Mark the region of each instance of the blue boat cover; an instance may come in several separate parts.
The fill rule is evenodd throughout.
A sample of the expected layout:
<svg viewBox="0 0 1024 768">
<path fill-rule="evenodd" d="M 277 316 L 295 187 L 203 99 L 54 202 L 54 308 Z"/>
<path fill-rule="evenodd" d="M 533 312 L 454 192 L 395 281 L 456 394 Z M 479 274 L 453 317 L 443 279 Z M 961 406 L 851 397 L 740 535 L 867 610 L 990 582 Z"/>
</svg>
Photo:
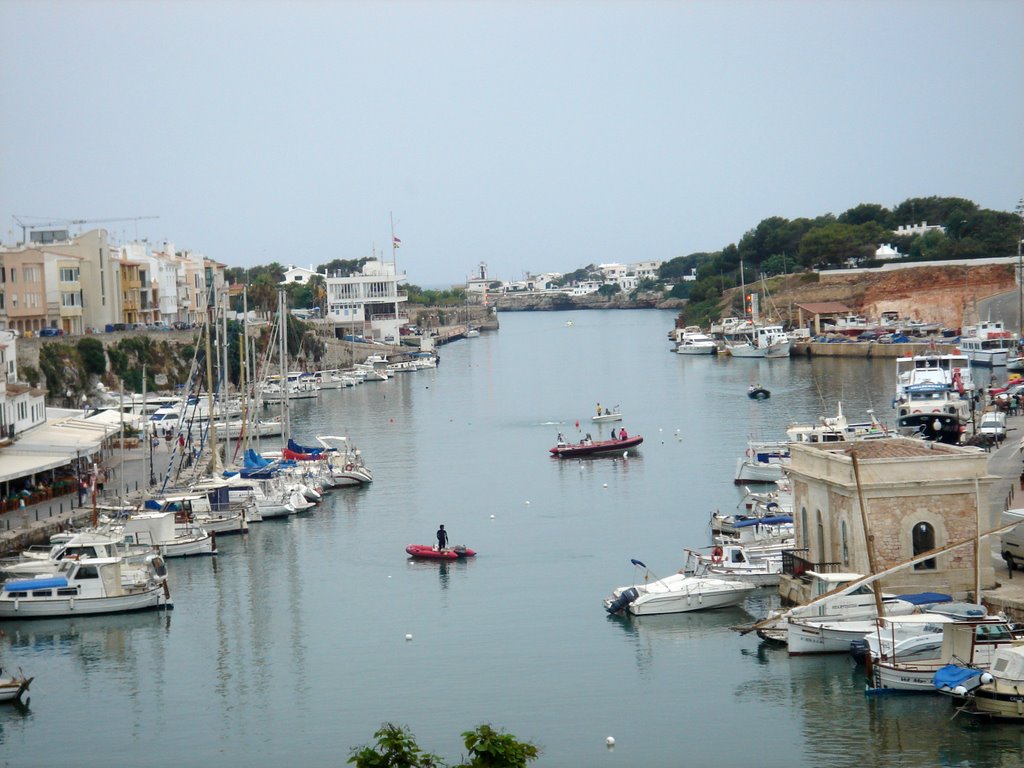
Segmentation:
<svg viewBox="0 0 1024 768">
<path fill-rule="evenodd" d="M 947 594 L 931 592 L 924 592 L 922 593 L 915 593 L 902 595 L 898 595 L 897 599 L 916 605 L 924 605 L 934 603 L 946 603 L 952 601 L 952 597 Z"/>
<path fill-rule="evenodd" d="M 7 581 L 3 586 L 4 591 L 26 591 L 64 587 L 69 586 L 65 577 L 50 577 L 48 578 L 13 580 Z"/>
<path fill-rule="evenodd" d="M 146 509 L 150 509 L 158 511 L 162 508 L 162 504 L 154 499 L 149 499 L 145 501 L 144 506 Z"/>
<path fill-rule="evenodd" d="M 754 518 L 738 521 L 734 524 L 733 528 L 741 528 L 759 525 L 774 525 L 792 523 L 794 519 L 789 515 L 778 515 L 776 516 L 767 516 L 763 518 Z"/>
<path fill-rule="evenodd" d="M 938 670 L 933 677 L 933 686 L 938 690 L 951 690 L 955 688 L 959 685 L 964 685 L 974 678 L 978 678 L 983 671 L 975 668 L 963 667 L 953 664 L 949 664 L 944 666 Z"/>
</svg>

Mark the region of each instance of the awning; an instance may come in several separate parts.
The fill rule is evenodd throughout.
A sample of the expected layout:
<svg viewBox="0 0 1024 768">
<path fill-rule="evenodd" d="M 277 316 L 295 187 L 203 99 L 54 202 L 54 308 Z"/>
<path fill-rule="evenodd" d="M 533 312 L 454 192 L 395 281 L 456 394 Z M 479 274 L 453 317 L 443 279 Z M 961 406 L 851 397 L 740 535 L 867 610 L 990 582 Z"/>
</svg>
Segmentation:
<svg viewBox="0 0 1024 768">
<path fill-rule="evenodd" d="M 45 454 L 39 453 L 23 454 L 4 451 L 0 456 L 0 482 L 23 477 L 70 464 L 75 459 L 74 455 L 60 454 Z"/>
</svg>

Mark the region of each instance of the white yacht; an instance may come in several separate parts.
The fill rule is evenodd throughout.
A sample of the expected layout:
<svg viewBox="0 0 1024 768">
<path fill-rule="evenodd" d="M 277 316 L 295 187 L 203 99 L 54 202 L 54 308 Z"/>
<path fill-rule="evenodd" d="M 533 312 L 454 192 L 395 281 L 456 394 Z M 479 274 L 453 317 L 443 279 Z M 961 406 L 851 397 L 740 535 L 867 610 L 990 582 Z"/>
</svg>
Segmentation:
<svg viewBox="0 0 1024 768">
<path fill-rule="evenodd" d="M 676 344 L 674 350 L 677 354 L 688 355 L 715 355 L 718 351 L 718 347 L 714 340 L 695 326 L 690 326 L 676 332 L 675 337 Z"/>
<path fill-rule="evenodd" d="M 627 612 L 633 615 L 669 614 L 713 609 L 737 605 L 755 589 L 755 585 L 737 581 L 677 573 L 661 579 L 616 588 L 604 602 L 606 610 L 610 613 Z"/>
<path fill-rule="evenodd" d="M 968 357 L 973 365 L 983 367 L 995 367 L 1006 366 L 1009 360 L 1018 357 L 1019 342 L 1015 335 L 1005 329 L 1002 322 L 989 320 L 980 323 L 976 326 L 964 328 L 958 345 L 962 353 Z"/>
</svg>

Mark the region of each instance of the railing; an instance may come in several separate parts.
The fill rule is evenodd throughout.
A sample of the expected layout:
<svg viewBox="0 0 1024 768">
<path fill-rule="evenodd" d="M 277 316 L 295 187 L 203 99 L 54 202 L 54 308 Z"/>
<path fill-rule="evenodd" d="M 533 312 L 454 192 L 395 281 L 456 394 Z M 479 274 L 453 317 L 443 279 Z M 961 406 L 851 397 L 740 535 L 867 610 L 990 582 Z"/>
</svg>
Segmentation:
<svg viewBox="0 0 1024 768">
<path fill-rule="evenodd" d="M 841 572 L 843 564 L 835 562 L 814 562 L 797 553 L 810 553 L 808 548 L 799 549 L 783 550 L 782 555 L 782 568 L 784 574 L 803 579 L 810 578 L 805 576 L 807 571 L 814 571 L 820 573 Z"/>
</svg>

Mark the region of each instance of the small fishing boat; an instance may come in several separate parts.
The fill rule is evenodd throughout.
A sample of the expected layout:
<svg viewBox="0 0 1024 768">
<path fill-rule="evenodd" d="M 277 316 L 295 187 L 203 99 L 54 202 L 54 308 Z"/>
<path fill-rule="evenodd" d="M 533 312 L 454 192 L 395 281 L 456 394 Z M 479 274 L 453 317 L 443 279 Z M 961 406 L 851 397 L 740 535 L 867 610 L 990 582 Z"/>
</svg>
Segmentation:
<svg viewBox="0 0 1024 768">
<path fill-rule="evenodd" d="M 594 416 L 591 417 L 591 421 L 597 423 L 617 422 L 622 420 L 622 415 L 619 406 L 615 406 L 614 409 L 605 408 L 600 412 Z"/>
<path fill-rule="evenodd" d="M 430 545 L 414 544 L 406 546 L 406 552 L 411 556 L 415 558 L 442 560 L 454 560 L 467 558 L 475 556 L 476 552 L 462 545 L 451 546 L 440 550 Z"/>
<path fill-rule="evenodd" d="M 622 453 L 641 444 L 643 440 L 642 436 L 637 435 L 621 439 L 594 441 L 588 437 L 579 443 L 573 444 L 566 442 L 561 437 L 557 445 L 549 449 L 551 455 L 560 458 L 571 458 L 610 453 Z"/>
<path fill-rule="evenodd" d="M 19 702 L 24 692 L 28 690 L 33 678 L 29 677 L 25 678 L 19 669 L 19 674 L 15 676 L 7 675 L 0 671 L 0 703 L 13 702 Z"/>
<path fill-rule="evenodd" d="M 748 388 L 747 395 L 750 399 L 761 400 L 770 398 L 771 394 L 769 390 L 758 385 L 753 384 Z"/>
</svg>

